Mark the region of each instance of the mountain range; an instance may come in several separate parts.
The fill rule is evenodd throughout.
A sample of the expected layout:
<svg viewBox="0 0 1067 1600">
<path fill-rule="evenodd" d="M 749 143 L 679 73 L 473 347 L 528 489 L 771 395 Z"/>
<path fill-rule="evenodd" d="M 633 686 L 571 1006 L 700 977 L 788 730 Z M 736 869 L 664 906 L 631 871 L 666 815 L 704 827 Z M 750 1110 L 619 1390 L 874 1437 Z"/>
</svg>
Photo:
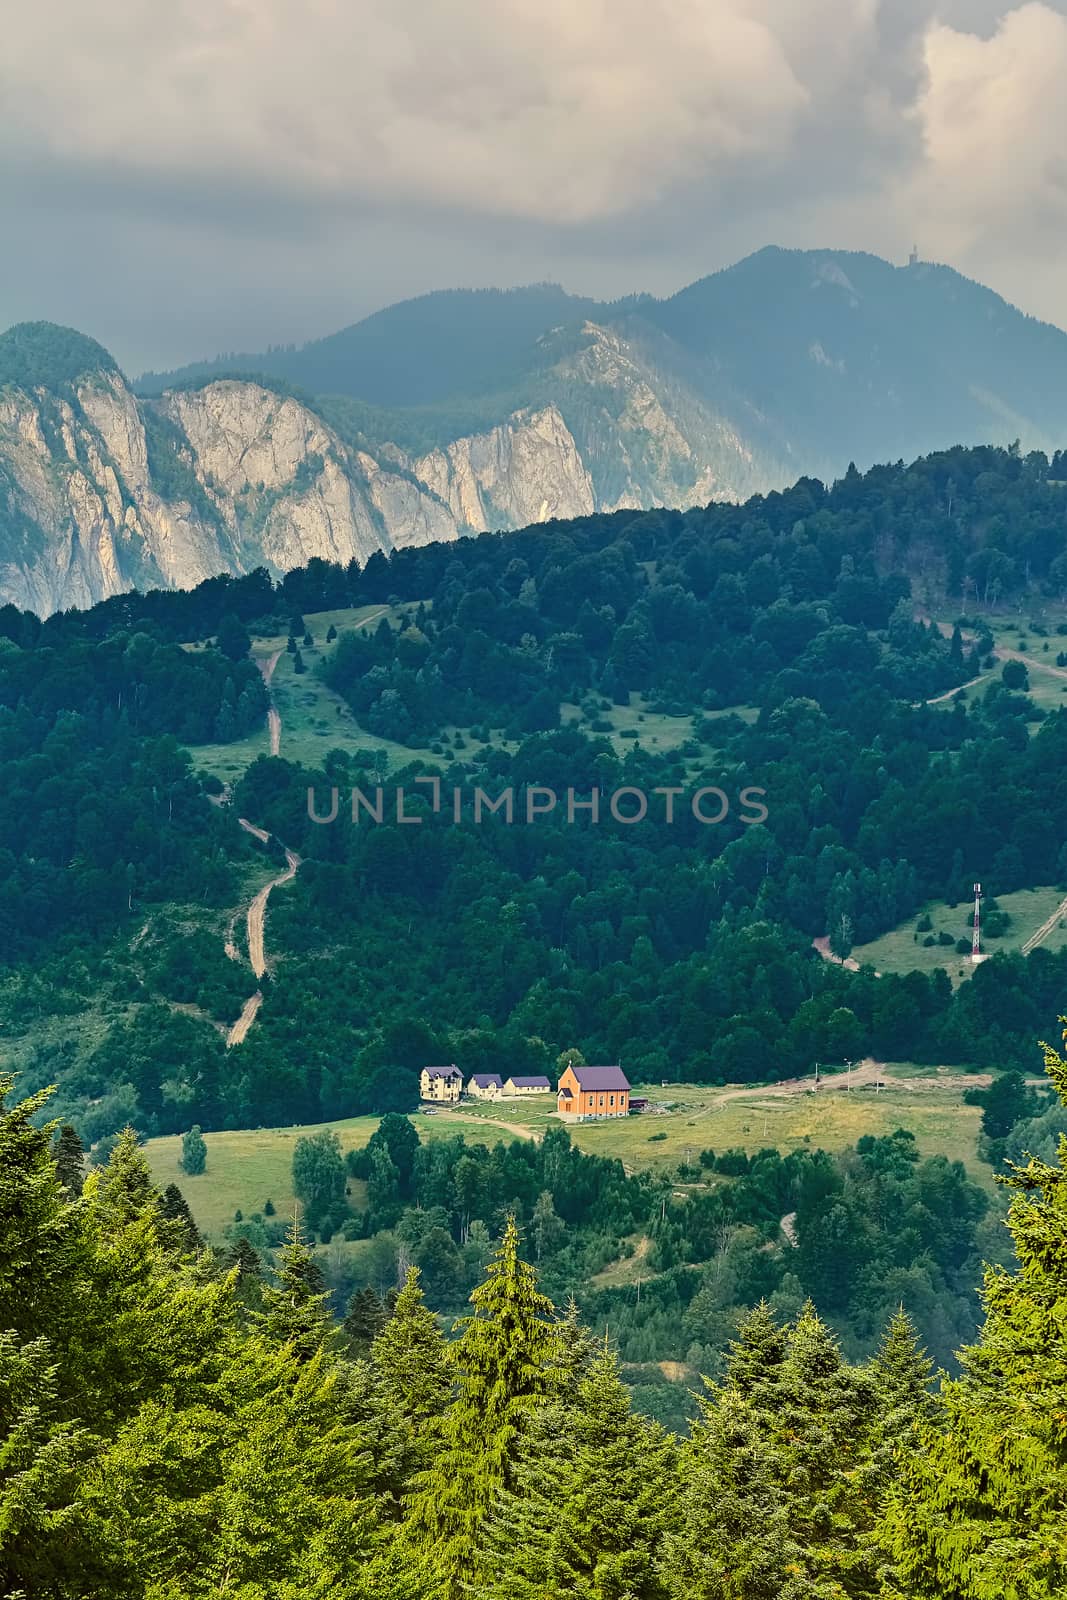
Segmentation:
<svg viewBox="0 0 1067 1600">
<path fill-rule="evenodd" d="M 216 573 L 291 569 L 314 557 L 362 564 L 373 552 L 625 507 L 688 507 L 780 488 L 804 474 L 833 479 L 849 465 L 912 457 L 957 443 L 1009 442 L 1051 452 L 1067 444 L 1067 334 L 1022 313 L 950 268 L 917 262 L 901 268 L 868 254 L 769 248 L 664 300 L 642 295 L 609 303 L 569 295 L 557 286 L 433 293 L 389 307 L 330 337 L 306 345 L 230 355 L 130 382 L 103 346 L 79 333 L 47 323 L 19 324 L 0 337 L 0 599 L 40 613 L 86 605 L 131 587 L 186 587 Z"/>
</svg>

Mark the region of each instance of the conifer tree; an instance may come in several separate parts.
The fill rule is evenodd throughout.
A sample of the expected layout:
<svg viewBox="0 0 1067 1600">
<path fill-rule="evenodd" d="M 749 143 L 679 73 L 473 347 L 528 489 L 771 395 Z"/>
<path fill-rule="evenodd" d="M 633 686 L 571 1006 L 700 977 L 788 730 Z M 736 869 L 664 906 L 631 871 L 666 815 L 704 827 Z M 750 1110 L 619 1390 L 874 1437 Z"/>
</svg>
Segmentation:
<svg viewBox="0 0 1067 1600">
<path fill-rule="evenodd" d="M 809 1303 L 790 1330 L 779 1329 L 766 1305 L 748 1316 L 731 1348 L 724 1386 L 711 1385 L 683 1462 L 685 1531 L 673 1544 L 668 1563 L 674 1596 L 695 1600 L 745 1600 L 877 1594 L 878 1557 L 870 1540 L 876 1507 L 868 1477 L 868 1437 L 876 1405 L 873 1378 L 844 1364 L 835 1340 Z M 765 1523 L 766 1538 L 756 1532 Z"/>
<path fill-rule="evenodd" d="M 680 1529 L 665 1539 L 664 1572 L 671 1600 L 808 1600 L 813 1591 L 802 1573 L 803 1548 L 789 1529 L 789 1503 L 781 1491 L 781 1461 L 748 1402 L 735 1388 L 711 1389 L 701 1401 L 701 1417 L 680 1452 L 679 1473 L 683 1486 L 679 1505 Z"/>
<path fill-rule="evenodd" d="M 1015 1192 L 1007 1219 L 1021 1267 L 1014 1274 L 999 1266 L 986 1268 L 983 1297 L 987 1316 L 979 1341 L 961 1353 L 962 1377 L 943 1386 L 944 1424 L 920 1431 L 919 1446 L 890 1495 L 881 1533 L 895 1564 L 897 1593 L 924 1600 L 1040 1600 L 1067 1592 L 1067 1138 L 1061 1137 L 1056 1166 L 1032 1159 L 1026 1167 L 1013 1166 L 1005 1182 Z M 1045 1069 L 1062 1102 L 1067 1106 L 1067 1061 L 1046 1045 Z"/>
<path fill-rule="evenodd" d="M 203 1248 L 204 1242 L 187 1203 L 180 1189 L 174 1184 L 169 1184 L 163 1193 L 160 1203 L 160 1212 L 165 1223 L 169 1225 L 170 1235 L 180 1253 L 194 1253 Z"/>
<path fill-rule="evenodd" d="M 931 1390 L 933 1367 L 919 1344 L 913 1321 L 901 1307 L 890 1321 L 878 1352 L 869 1365 L 868 1371 L 874 1383 L 877 1410 L 871 1436 L 872 1464 L 885 1483 L 895 1476 L 894 1463 L 900 1451 L 913 1448 L 920 1424 L 932 1422 L 938 1416 L 939 1404 Z"/>
<path fill-rule="evenodd" d="M 659 1565 L 661 1543 L 676 1514 L 675 1444 L 659 1424 L 634 1416 L 614 1353 L 604 1345 L 572 1394 L 540 1407 L 532 1419 L 519 1456 L 513 1491 L 502 1496 L 488 1534 L 495 1574 L 482 1592 L 499 1600 L 645 1600 L 664 1600 L 668 1592 Z"/>
<path fill-rule="evenodd" d="M 80 1254 L 80 1239 L 73 1209 L 68 1207 L 58 1178 L 51 1141 L 51 1128 L 37 1128 L 31 1119 L 46 1106 L 51 1091 L 46 1089 L 10 1107 L 5 1102 L 13 1087 L 12 1074 L 0 1073 L 0 1329 L 12 1329 L 27 1339 L 52 1333 L 56 1319 L 60 1318 Z"/>
<path fill-rule="evenodd" d="M 78 1517 L 77 1497 L 95 1443 L 83 1427 L 54 1420 L 58 1410 L 56 1367 L 44 1337 L 22 1345 L 11 1331 L 0 1333 L 0 1592 L 6 1596 L 65 1595 L 85 1592 L 81 1586 L 103 1578 L 97 1551 Z"/>
<path fill-rule="evenodd" d="M 308 1360 L 324 1346 L 332 1348 L 337 1343 L 337 1334 L 328 1308 L 329 1294 L 324 1278 L 311 1250 L 304 1241 L 298 1217 L 294 1217 L 287 1234 L 277 1285 L 266 1285 L 262 1290 L 263 1311 L 258 1318 L 267 1336 L 279 1343 L 292 1344 L 299 1359 Z"/>
<path fill-rule="evenodd" d="M 200 1175 L 205 1171 L 207 1159 L 207 1147 L 199 1125 L 195 1125 L 182 1137 L 182 1148 L 181 1165 L 184 1171 L 191 1175 Z"/>
<path fill-rule="evenodd" d="M 262 1264 L 258 1254 L 247 1238 L 242 1234 L 237 1239 L 229 1255 L 229 1267 L 237 1267 L 239 1283 L 244 1286 L 248 1280 L 262 1281 Z"/>
<path fill-rule="evenodd" d="M 343 1327 L 354 1355 L 363 1356 L 369 1354 L 372 1344 L 385 1325 L 388 1315 L 387 1309 L 380 1295 L 369 1285 L 353 1294 L 349 1304 Z"/>
<path fill-rule="evenodd" d="M 573 1390 L 581 1379 L 587 1376 L 590 1367 L 600 1352 L 598 1341 L 582 1322 L 576 1298 L 570 1295 L 565 1310 L 557 1325 L 562 1375 L 561 1386 L 564 1391 Z"/>
<path fill-rule="evenodd" d="M 449 1353 L 458 1379 L 457 1394 L 441 1422 L 441 1442 L 431 1467 L 420 1474 L 411 1497 L 406 1533 L 422 1558 L 426 1600 L 467 1600 L 471 1584 L 484 1578 L 486 1520 L 502 1492 L 512 1488 L 521 1441 L 537 1404 L 558 1391 L 561 1372 L 558 1335 L 551 1301 L 538 1291 L 534 1270 L 519 1257 L 519 1236 L 513 1215 L 508 1217 L 500 1246 L 488 1265 L 486 1279 L 470 1296 L 475 1312 L 459 1324 L 462 1333 Z"/>
<path fill-rule="evenodd" d="M 63 1123 L 55 1136 L 53 1153 L 59 1178 L 69 1198 L 75 1198 L 81 1194 L 85 1171 L 85 1149 L 75 1129 L 68 1123 Z"/>
<path fill-rule="evenodd" d="M 373 1342 L 371 1359 L 381 1375 L 386 1392 L 397 1409 L 417 1429 L 442 1415 L 449 1401 L 452 1381 L 444 1340 L 436 1319 L 426 1306 L 418 1281 L 418 1268 L 411 1266 L 390 1317 Z"/>
</svg>

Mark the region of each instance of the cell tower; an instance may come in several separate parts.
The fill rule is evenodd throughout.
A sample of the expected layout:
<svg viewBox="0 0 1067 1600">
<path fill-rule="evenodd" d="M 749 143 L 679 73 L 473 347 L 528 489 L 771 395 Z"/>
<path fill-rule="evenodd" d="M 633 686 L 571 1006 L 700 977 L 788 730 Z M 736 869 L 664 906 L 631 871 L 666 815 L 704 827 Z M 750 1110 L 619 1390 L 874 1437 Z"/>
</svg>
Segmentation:
<svg viewBox="0 0 1067 1600">
<path fill-rule="evenodd" d="M 975 898 L 971 961 L 976 964 L 981 961 L 982 957 L 980 947 L 980 907 L 982 895 L 981 883 L 974 883 L 974 890 Z"/>
</svg>

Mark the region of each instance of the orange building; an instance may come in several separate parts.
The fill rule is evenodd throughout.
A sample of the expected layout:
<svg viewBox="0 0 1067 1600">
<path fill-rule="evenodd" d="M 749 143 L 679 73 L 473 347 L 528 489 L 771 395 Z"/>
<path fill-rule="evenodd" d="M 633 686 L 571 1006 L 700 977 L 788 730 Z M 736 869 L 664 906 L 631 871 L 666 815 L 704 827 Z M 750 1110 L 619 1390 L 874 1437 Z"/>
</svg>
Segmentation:
<svg viewBox="0 0 1067 1600">
<path fill-rule="evenodd" d="M 630 1085 L 619 1065 L 607 1066 L 568 1066 L 560 1077 L 557 1095 L 558 1112 L 564 1119 L 576 1121 L 625 1116 L 629 1113 Z"/>
</svg>

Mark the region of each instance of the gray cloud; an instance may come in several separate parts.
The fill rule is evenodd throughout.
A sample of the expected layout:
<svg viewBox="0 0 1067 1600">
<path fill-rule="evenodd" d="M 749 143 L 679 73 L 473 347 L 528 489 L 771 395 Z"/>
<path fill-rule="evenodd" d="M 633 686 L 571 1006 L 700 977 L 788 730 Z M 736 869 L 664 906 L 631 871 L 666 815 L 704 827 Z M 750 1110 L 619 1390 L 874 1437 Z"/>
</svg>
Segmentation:
<svg viewBox="0 0 1067 1600">
<path fill-rule="evenodd" d="M 1067 67 L 1067 4 L 981 0 L 596 0 L 307 0 L 299 8 L 283 0 L 38 0 L 9 19 L 0 71 L 0 170 L 8 237 L 0 257 L 0 321 L 33 314 L 76 322 L 106 341 L 129 367 L 323 332 L 400 295 L 454 282 L 515 282 L 548 275 L 587 291 L 666 290 L 766 242 L 848 245 L 900 255 L 915 236 L 926 256 L 952 260 L 1034 310 L 1067 322 L 1067 293 L 1056 270 L 1067 229 L 1067 118 L 1058 89 Z"/>
</svg>

